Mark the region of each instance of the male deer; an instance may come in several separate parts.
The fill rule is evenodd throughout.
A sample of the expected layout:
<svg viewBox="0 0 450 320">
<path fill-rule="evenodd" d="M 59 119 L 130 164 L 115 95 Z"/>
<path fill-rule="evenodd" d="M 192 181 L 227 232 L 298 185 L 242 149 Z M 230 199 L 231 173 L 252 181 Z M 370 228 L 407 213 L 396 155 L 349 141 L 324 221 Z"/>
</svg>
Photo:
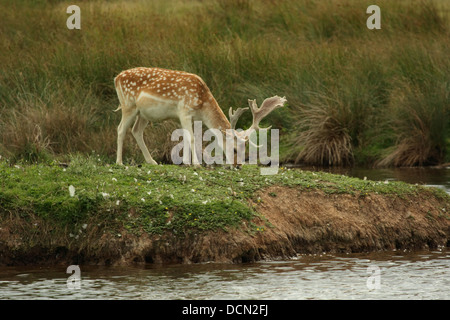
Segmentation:
<svg viewBox="0 0 450 320">
<path fill-rule="evenodd" d="M 122 164 L 122 157 L 123 141 L 127 130 L 134 121 L 132 132 L 142 152 L 147 163 L 157 164 L 150 154 L 144 142 L 143 133 L 149 121 L 160 121 L 168 119 L 178 119 L 182 127 L 190 133 L 192 150 L 194 150 L 193 121 L 199 120 L 209 128 L 220 129 L 223 133 L 227 129 L 234 129 L 239 118 L 247 108 L 238 108 L 234 113 L 231 107 L 229 111 L 230 121 L 225 116 L 206 84 L 199 76 L 190 73 L 159 68 L 148 68 L 140 67 L 123 71 L 114 79 L 115 87 L 121 105 L 115 111 L 122 110 L 122 118 L 118 127 L 117 150 L 117 164 Z M 248 130 L 240 132 L 234 131 L 237 138 L 248 140 L 250 130 L 259 129 L 259 122 L 272 111 L 285 103 L 287 99 L 276 96 L 265 100 L 259 109 L 255 100 L 249 100 L 250 108 L 253 114 L 253 124 Z M 192 163 L 198 164 L 196 153 L 192 152 Z"/>
</svg>

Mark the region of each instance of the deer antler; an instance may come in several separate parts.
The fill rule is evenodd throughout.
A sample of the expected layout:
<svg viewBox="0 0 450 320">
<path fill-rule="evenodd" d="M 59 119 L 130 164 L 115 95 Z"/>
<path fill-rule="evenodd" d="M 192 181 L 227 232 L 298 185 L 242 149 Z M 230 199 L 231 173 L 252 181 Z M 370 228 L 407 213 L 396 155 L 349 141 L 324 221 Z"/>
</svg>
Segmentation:
<svg viewBox="0 0 450 320">
<path fill-rule="evenodd" d="M 249 109 L 248 107 L 244 108 L 240 108 L 236 109 L 233 113 L 233 111 L 231 106 L 229 110 L 229 114 L 231 129 L 235 129 L 235 127 L 239 118 L 245 111 Z"/>
<path fill-rule="evenodd" d="M 278 108 L 283 107 L 284 103 L 288 100 L 284 97 L 275 96 L 270 98 L 265 99 L 259 108 L 258 107 L 255 100 L 248 100 L 251 111 L 253 115 L 253 122 L 251 127 L 243 132 L 238 134 L 236 132 L 235 134 L 237 138 L 243 141 L 249 141 L 249 143 L 256 147 L 260 147 L 253 142 L 249 137 L 253 130 L 260 130 L 259 124 L 261 120 L 274 110 Z M 230 125 L 231 129 L 235 130 L 236 125 L 239 118 L 245 111 L 250 108 L 239 108 L 234 111 L 230 107 L 229 111 Z M 267 128 L 262 128 L 265 130 L 271 129 L 271 125 Z"/>
<path fill-rule="evenodd" d="M 284 103 L 288 100 L 284 97 L 275 96 L 270 98 L 265 99 L 259 108 L 257 107 L 256 100 L 248 100 L 251 111 L 253 115 L 253 124 L 248 130 L 254 129 L 256 130 L 260 130 L 259 124 L 261 120 L 274 110 L 278 108 L 283 107 Z M 270 129 L 271 126 L 263 129 Z"/>
</svg>

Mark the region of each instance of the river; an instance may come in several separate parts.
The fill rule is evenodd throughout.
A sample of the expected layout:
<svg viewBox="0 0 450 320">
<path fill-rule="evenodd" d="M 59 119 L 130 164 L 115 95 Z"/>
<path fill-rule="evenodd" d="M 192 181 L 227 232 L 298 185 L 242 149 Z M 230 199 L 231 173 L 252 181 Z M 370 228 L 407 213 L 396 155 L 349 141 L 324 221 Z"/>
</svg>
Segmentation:
<svg viewBox="0 0 450 320">
<path fill-rule="evenodd" d="M 67 274 L 65 266 L 53 267 L 0 267 L 0 299 L 409 299 L 450 299 L 450 250 L 446 248 L 439 248 L 434 251 L 406 252 L 402 251 L 338 255 L 300 255 L 294 259 L 286 261 L 264 261 L 256 263 L 233 265 L 211 264 L 179 265 L 148 265 L 131 267 L 115 267 L 79 266 L 76 280 L 72 281 L 75 275 Z M 398 180 L 438 187 L 450 193 L 450 169 L 421 169 L 346 169 L 340 172 L 352 176 L 374 180 Z"/>
</svg>

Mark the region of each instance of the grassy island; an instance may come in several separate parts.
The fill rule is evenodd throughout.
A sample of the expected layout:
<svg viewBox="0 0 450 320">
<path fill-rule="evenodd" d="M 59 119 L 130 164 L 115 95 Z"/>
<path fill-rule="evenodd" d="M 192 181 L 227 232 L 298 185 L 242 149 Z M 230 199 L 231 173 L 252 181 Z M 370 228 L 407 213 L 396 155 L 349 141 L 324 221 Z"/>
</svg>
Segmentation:
<svg viewBox="0 0 450 320">
<path fill-rule="evenodd" d="M 447 245 L 450 222 L 450 197 L 441 190 L 399 182 L 379 182 L 326 173 L 280 168 L 277 175 L 263 176 L 257 166 L 246 165 L 239 169 L 220 167 L 209 168 L 168 165 L 119 166 L 102 163 L 99 158 L 78 156 L 68 164 L 11 165 L 4 160 L 0 165 L 0 264 L 11 264 L 77 261 L 81 263 L 182 262 L 225 261 L 235 262 L 289 256 L 304 252 L 327 251 L 360 252 L 360 251 Z"/>
</svg>

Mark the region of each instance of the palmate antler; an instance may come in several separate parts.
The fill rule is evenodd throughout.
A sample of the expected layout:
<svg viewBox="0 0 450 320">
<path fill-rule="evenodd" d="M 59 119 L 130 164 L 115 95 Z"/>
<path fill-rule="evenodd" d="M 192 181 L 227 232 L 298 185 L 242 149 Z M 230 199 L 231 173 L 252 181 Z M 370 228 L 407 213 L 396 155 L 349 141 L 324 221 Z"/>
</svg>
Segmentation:
<svg viewBox="0 0 450 320">
<path fill-rule="evenodd" d="M 231 106 L 229 110 L 229 114 L 231 129 L 235 129 L 236 124 L 239 118 L 245 111 L 249 109 L 248 107 L 246 108 L 240 108 L 236 109 L 233 113 L 232 107 Z"/>
<path fill-rule="evenodd" d="M 248 129 L 249 131 L 253 129 L 256 130 L 260 130 L 261 128 L 259 126 L 260 121 L 270 113 L 276 109 L 284 106 L 284 103 L 288 100 L 284 97 L 275 96 L 270 98 L 265 99 L 259 108 L 258 107 L 255 100 L 248 100 L 249 105 L 251 111 L 253 115 L 253 121 L 252 126 Z M 262 129 L 268 130 L 271 126 Z"/>
<path fill-rule="evenodd" d="M 274 110 L 278 108 L 283 107 L 285 102 L 287 101 L 285 97 L 273 96 L 275 97 L 268 98 L 264 100 L 260 107 L 258 107 L 255 100 L 248 100 L 249 105 L 251 111 L 253 115 L 253 122 L 251 127 L 246 131 L 255 130 L 260 130 L 259 124 L 261 120 Z M 235 129 L 236 124 L 240 116 L 249 108 L 238 108 L 233 112 L 232 108 L 229 109 L 230 124 L 232 129 Z M 267 128 L 262 129 L 271 129 L 271 125 Z"/>
<path fill-rule="evenodd" d="M 259 108 L 258 107 L 255 100 L 248 100 L 251 111 L 253 115 L 253 122 L 250 128 L 242 132 L 233 131 L 237 139 L 243 141 L 243 142 L 247 141 L 254 146 L 260 147 L 253 142 L 250 138 L 253 131 L 260 130 L 269 130 L 271 126 L 264 128 L 260 128 L 259 124 L 261 120 L 274 110 L 278 108 L 283 107 L 285 102 L 287 101 L 285 97 L 274 96 L 270 98 L 265 99 Z M 231 129 L 235 130 L 236 125 L 239 118 L 245 111 L 250 108 L 239 108 L 234 111 L 230 107 L 229 111 L 230 125 Z"/>
</svg>

